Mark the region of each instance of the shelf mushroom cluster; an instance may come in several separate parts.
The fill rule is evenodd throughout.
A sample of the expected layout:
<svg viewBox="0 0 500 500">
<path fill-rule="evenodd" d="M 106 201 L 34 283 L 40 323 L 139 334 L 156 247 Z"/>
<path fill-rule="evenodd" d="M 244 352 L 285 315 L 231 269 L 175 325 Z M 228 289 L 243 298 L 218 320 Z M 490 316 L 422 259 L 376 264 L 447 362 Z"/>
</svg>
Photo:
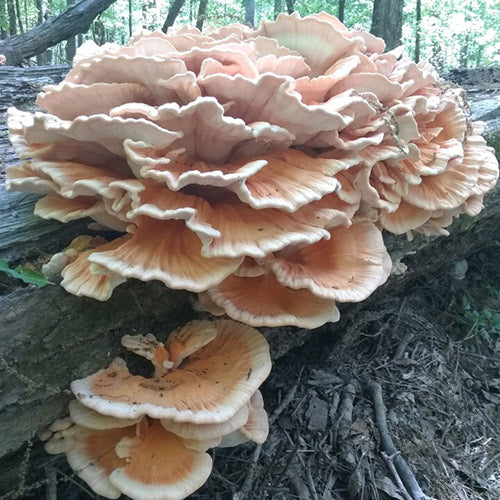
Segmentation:
<svg viewBox="0 0 500 500">
<path fill-rule="evenodd" d="M 310 328 L 339 319 L 335 302 L 363 300 L 387 279 L 391 266 L 380 232 L 442 234 L 457 214 L 480 212 L 484 195 L 498 178 L 498 163 L 482 137 L 480 124 L 468 122 L 458 90 L 443 86 L 429 63 L 414 64 L 397 49 L 384 53 L 384 41 L 367 33 L 349 30 L 333 16 L 323 13 L 304 17 L 283 14 L 254 30 L 237 24 L 205 32 L 185 27 L 167 32 L 141 32 L 125 46 L 87 42 L 78 50 L 72 69 L 61 84 L 46 87 L 36 101 L 44 111 L 32 114 L 11 108 L 7 117 L 13 146 L 24 163 L 7 170 L 7 187 L 46 195 L 36 204 L 36 215 L 65 222 L 86 216 L 125 235 L 86 251 L 65 268 L 63 286 L 71 293 L 107 300 L 116 286 L 128 278 L 163 281 L 168 287 L 198 292 L 201 306 L 255 326 L 293 325 Z"/>
<path fill-rule="evenodd" d="M 95 492 L 107 498 L 117 498 L 123 493 L 136 500 L 182 500 L 205 483 L 212 469 L 212 460 L 206 450 L 218 446 L 233 446 L 247 441 L 264 442 L 268 433 L 268 420 L 258 388 L 269 374 L 271 367 L 268 344 L 263 336 L 253 328 L 230 320 L 193 321 L 171 334 L 164 345 L 152 335 L 123 336 L 122 343 L 127 349 L 151 361 L 155 372 L 151 378 L 130 374 L 124 360 L 116 358 L 109 367 L 86 378 L 72 382 L 72 390 L 77 399 L 70 402 L 68 418 L 58 420 L 50 426 L 46 450 L 50 453 L 65 453 L 71 467 Z"/>
</svg>

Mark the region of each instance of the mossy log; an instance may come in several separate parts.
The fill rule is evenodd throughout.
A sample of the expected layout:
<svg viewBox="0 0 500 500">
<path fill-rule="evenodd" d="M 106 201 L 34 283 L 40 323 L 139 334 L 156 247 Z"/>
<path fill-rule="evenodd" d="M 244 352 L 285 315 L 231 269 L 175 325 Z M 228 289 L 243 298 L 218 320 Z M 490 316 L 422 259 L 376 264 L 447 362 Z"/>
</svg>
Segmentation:
<svg viewBox="0 0 500 500">
<path fill-rule="evenodd" d="M 117 355 L 125 355 L 119 341 L 122 334 L 154 332 L 161 338 L 174 328 L 199 316 L 190 307 L 190 293 L 170 290 L 156 282 L 145 283 L 131 280 L 117 289 L 110 300 L 103 303 L 70 295 L 57 284 L 38 289 L 31 285 L 23 285 L 6 276 L 0 276 L 0 498 L 22 498 L 36 481 L 44 480 L 44 469 L 49 462 L 36 436 L 38 431 L 63 415 L 70 396 L 68 388 L 71 381 L 89 374 L 106 365 Z M 498 240 L 500 223 L 500 191 L 499 187 L 487 197 L 485 210 L 474 220 L 464 215 L 453 224 L 450 237 L 431 238 L 417 237 L 410 242 L 403 237 L 386 236 L 387 245 L 394 260 L 403 262 L 407 267 L 404 273 L 393 277 L 365 303 L 357 305 L 345 305 L 341 309 L 344 324 L 364 307 L 390 295 L 402 295 L 406 287 L 423 275 L 435 272 Z M 21 193 L 6 193 L 0 176 L 0 257 L 13 265 L 38 266 L 42 261 L 68 244 L 74 236 L 87 232 L 85 221 L 65 225 L 38 219 L 31 214 L 37 197 Z M 61 80 L 68 67 L 55 67 L 24 69 L 0 67 L 0 107 L 3 112 L 10 103 L 25 109 L 33 109 L 34 96 L 43 85 Z M 315 335 L 342 335 L 340 324 L 328 324 L 314 332 L 288 327 L 263 330 L 270 341 L 273 358 L 278 358 Z M 4 167 L 17 161 L 8 142 L 6 127 L 4 123 L 0 127 L 0 139 Z M 500 144 L 500 126 L 495 125 L 487 131 L 490 144 Z"/>
</svg>

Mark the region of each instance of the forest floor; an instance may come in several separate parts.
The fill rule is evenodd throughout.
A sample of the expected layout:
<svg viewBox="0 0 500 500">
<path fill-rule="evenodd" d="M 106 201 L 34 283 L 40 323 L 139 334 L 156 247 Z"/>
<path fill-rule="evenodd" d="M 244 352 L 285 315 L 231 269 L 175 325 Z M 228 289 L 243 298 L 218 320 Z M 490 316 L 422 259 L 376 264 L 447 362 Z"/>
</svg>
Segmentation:
<svg viewBox="0 0 500 500">
<path fill-rule="evenodd" d="M 428 495 L 439 500 L 498 500 L 500 496 L 500 268 L 497 263 L 500 241 L 495 241 L 492 246 L 467 260 L 469 269 L 464 280 L 458 280 L 452 275 L 460 270 L 460 264 L 414 284 L 404 297 L 390 297 L 374 300 L 369 307 L 363 307 L 354 324 L 337 324 L 315 336 L 305 347 L 296 350 L 277 362 L 263 392 L 272 423 L 270 437 L 260 449 L 252 447 L 215 451 L 215 469 L 207 485 L 193 496 L 193 500 L 241 500 L 248 491 L 247 499 L 311 499 L 316 500 L 351 499 L 413 499 L 416 492 L 401 486 L 401 476 L 396 471 L 397 459 L 381 451 L 380 426 L 374 412 L 373 382 L 381 385 L 389 433 L 420 487 Z"/>
<path fill-rule="evenodd" d="M 277 500 L 398 499 L 433 498 L 439 500 L 498 500 L 500 496 L 500 268 L 498 264 L 500 241 L 496 240 L 490 246 L 467 260 L 468 270 L 461 281 L 454 276 L 463 273 L 463 261 L 415 283 L 401 296 L 376 296 L 368 303 L 361 304 L 355 322 L 333 324 L 315 333 L 308 343 L 277 361 L 270 377 L 262 389 L 272 425 L 268 440 L 261 446 L 249 444 L 234 448 L 214 450 L 214 470 L 208 482 L 190 500 Z M 82 482 L 69 472 L 63 458 L 56 465 L 58 499 L 85 500 L 99 497 L 87 493 Z M 375 415 L 373 383 L 380 386 L 386 415 Z M 392 439 L 397 451 L 384 452 L 380 431 Z M 414 474 L 413 486 L 404 485 L 405 472 L 398 468 L 404 459 L 407 473 Z M 34 495 L 38 498 L 54 498 L 39 490 Z M 419 488 L 429 496 L 419 498 Z"/>
</svg>

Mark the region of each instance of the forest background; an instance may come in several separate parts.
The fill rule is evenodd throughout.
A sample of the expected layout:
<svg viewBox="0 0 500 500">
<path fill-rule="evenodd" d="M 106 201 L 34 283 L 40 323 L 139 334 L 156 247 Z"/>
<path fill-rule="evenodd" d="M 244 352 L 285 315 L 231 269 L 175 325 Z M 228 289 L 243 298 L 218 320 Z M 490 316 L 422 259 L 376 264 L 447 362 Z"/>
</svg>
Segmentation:
<svg viewBox="0 0 500 500">
<path fill-rule="evenodd" d="M 430 242 L 394 244 L 393 253 L 405 256 L 410 271 L 389 281 L 388 286 L 368 302 L 346 311 L 336 329 L 343 337 L 314 331 L 308 343 L 304 331 L 268 333 L 280 358 L 264 390 L 266 405 L 275 421 L 258 463 L 252 447 L 217 453 L 216 469 L 211 479 L 192 500 L 214 500 L 252 488 L 253 498 L 287 500 L 293 497 L 332 499 L 345 498 L 354 485 L 351 499 L 404 498 L 389 473 L 379 445 L 370 397 L 358 387 L 358 381 L 368 374 L 381 383 L 390 417 L 391 433 L 425 490 L 440 500 L 498 500 L 500 496 L 500 444 L 498 438 L 498 410 L 500 406 L 500 277 L 498 263 L 500 198 L 498 187 L 479 219 L 458 222 L 451 236 Z M 170 25 L 222 26 L 236 21 L 256 25 L 283 12 L 311 13 L 325 11 L 339 17 L 349 27 L 382 35 L 390 48 L 402 42 L 410 58 L 428 60 L 443 74 L 453 69 L 500 65 L 500 0 L 411 0 L 0 0 L 0 53 L 7 54 L 7 64 L 54 65 L 70 63 L 77 47 L 86 41 L 126 43 L 130 35 L 144 29 L 165 29 Z M 0 310 L 4 310 L 0 356 L 0 499 L 57 498 L 72 500 L 91 498 L 69 473 L 63 459 L 48 459 L 35 432 L 66 410 L 68 381 L 103 366 L 110 352 L 116 353 L 118 336 L 131 330 L 147 332 L 193 315 L 184 295 L 168 295 L 167 287 L 145 288 L 139 282 L 120 290 L 105 304 L 67 295 L 59 286 L 35 290 L 0 272 Z M 0 256 L 17 265 L 56 252 L 81 232 L 78 226 L 59 227 L 46 221 L 25 225 L 35 201 L 23 193 L 2 193 L 4 197 L 0 207 Z M 30 107 L 41 85 L 58 81 L 68 69 L 68 65 L 57 68 L 0 68 L 0 111 L 12 104 Z M 500 145 L 499 70 L 475 71 L 473 98 L 484 103 L 476 118 L 489 120 L 491 144 Z M 17 161 L 7 145 L 7 133 L 3 122 L 0 126 L 0 148 L 7 163 Z M 467 256 L 471 271 L 464 280 L 457 280 L 450 271 Z M 63 42 L 55 44 L 35 32 L 45 26 Z M 57 25 L 56 18 L 79 5 L 81 13 Z M 169 305 L 158 310 L 156 300 Z M 31 35 L 31 43 L 20 42 Z M 21 49 L 30 56 L 16 54 Z"/>
<path fill-rule="evenodd" d="M 89 30 L 62 42 L 37 55 L 36 60 L 38 64 L 60 64 L 71 61 L 77 47 L 89 38 L 100 44 L 107 42 L 126 43 L 130 35 L 144 28 L 151 29 L 166 28 L 173 23 L 195 25 L 200 28 L 209 25 L 222 26 L 236 21 L 258 26 L 261 19 L 272 19 L 282 12 L 297 12 L 302 15 L 323 11 L 336 15 L 350 28 L 370 31 L 385 38 L 389 45 L 396 45 L 387 40 L 382 28 L 377 27 L 376 12 L 382 12 L 381 21 L 387 33 L 396 32 L 397 43 L 401 39 L 409 56 L 416 60 L 427 59 L 441 72 L 456 68 L 467 68 L 500 64 L 500 0 L 444 0 L 438 4 L 432 0 L 224 0 L 116 0 L 92 22 Z M 36 26 L 59 15 L 76 2 L 72 0 L 0 0 L 0 39 L 25 33 Z M 399 13 L 399 19 L 395 19 L 396 28 L 386 28 L 390 21 L 383 12 Z"/>
</svg>

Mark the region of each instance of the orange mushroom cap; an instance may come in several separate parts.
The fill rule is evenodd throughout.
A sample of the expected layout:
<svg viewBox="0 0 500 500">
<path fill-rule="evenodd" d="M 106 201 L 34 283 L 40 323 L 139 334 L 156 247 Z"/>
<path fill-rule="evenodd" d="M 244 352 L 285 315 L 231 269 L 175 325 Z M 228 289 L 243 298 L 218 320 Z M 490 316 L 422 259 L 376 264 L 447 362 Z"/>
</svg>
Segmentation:
<svg viewBox="0 0 500 500">
<path fill-rule="evenodd" d="M 169 358 L 174 360 L 174 367 L 164 363 L 167 359 L 163 356 L 153 379 L 130 374 L 124 361 L 118 358 L 108 368 L 86 378 L 72 382 L 72 390 L 80 402 L 102 414 L 123 418 L 135 418 L 141 415 L 148 415 L 152 417 L 201 424 L 221 423 L 230 419 L 243 407 L 267 376 L 271 368 L 268 344 L 263 336 L 251 327 L 228 320 L 218 320 L 213 322 L 203 321 L 192 322 L 173 334 L 165 345 Z M 214 339 L 206 343 L 207 337 L 202 334 L 202 342 L 197 345 L 198 331 L 216 331 Z M 154 364 L 157 360 L 148 353 Z M 181 353 L 183 344 L 185 352 Z M 182 362 L 184 354 L 188 355 Z M 172 345 L 172 353 L 168 350 Z"/>
<path fill-rule="evenodd" d="M 498 162 L 482 140 L 479 124 L 469 124 L 459 91 L 438 84 L 438 75 L 428 63 L 414 63 L 398 48 L 384 54 L 384 41 L 370 34 L 348 29 L 332 15 L 322 13 L 303 17 L 283 14 L 255 29 L 236 24 L 220 28 L 211 27 L 204 33 L 188 27 L 170 29 L 167 34 L 142 30 L 124 46 L 88 42 L 78 49 L 72 69 L 61 84 L 47 86 L 36 101 L 46 112 L 29 113 L 10 108 L 7 119 L 13 148 L 26 163 L 7 169 L 7 188 L 45 194 L 35 207 L 38 215 L 67 222 L 87 215 L 106 227 L 131 234 L 111 248 L 93 251 L 68 270 L 63 284 L 70 292 L 107 300 L 117 282 L 130 278 L 161 281 L 168 287 L 196 292 L 214 312 L 223 308 L 230 316 L 257 325 L 294 325 L 311 328 L 338 318 L 334 300 L 360 300 L 385 280 L 386 271 L 369 265 L 364 247 L 349 263 L 361 267 L 350 274 L 359 286 L 334 292 L 339 269 L 325 254 L 337 244 L 329 239 L 339 230 L 349 241 L 359 239 L 359 227 L 354 222 L 369 211 L 373 224 L 397 233 L 416 231 L 445 234 L 444 226 L 461 213 L 475 215 L 481 210 L 485 192 L 491 189 L 498 176 Z M 264 297 L 277 299 L 277 304 L 265 304 L 239 290 L 248 285 L 254 292 L 269 284 Z M 267 269 L 258 276 L 245 275 L 249 257 Z M 379 263 L 382 251 L 377 241 L 372 258 Z M 312 255 L 325 256 L 322 262 L 311 262 Z M 367 270 L 373 280 L 359 277 Z"/>
<path fill-rule="evenodd" d="M 71 417 L 90 425 L 89 427 L 75 424 L 70 420 L 70 426 L 55 431 L 45 446 L 48 453 L 65 453 L 69 464 L 77 475 L 82 479 L 97 493 L 107 498 L 117 498 L 123 493 L 136 500 L 182 500 L 196 490 L 207 480 L 212 468 L 212 460 L 205 451 L 219 442 L 186 440 L 164 429 L 159 421 L 149 421 L 146 417 L 133 421 L 101 415 L 75 401 L 70 404 Z M 50 426 L 54 432 L 56 426 Z"/>
<path fill-rule="evenodd" d="M 116 446 L 124 463 L 121 467 L 117 467 L 110 473 L 109 478 L 110 483 L 122 492 L 135 500 L 182 500 L 188 496 L 204 484 L 209 477 L 212 467 L 212 458 L 203 451 L 198 451 L 187 442 L 173 433 L 169 432 L 156 420 L 146 426 L 139 424 L 140 430 L 137 436 L 131 438 L 126 437 Z"/>
</svg>

